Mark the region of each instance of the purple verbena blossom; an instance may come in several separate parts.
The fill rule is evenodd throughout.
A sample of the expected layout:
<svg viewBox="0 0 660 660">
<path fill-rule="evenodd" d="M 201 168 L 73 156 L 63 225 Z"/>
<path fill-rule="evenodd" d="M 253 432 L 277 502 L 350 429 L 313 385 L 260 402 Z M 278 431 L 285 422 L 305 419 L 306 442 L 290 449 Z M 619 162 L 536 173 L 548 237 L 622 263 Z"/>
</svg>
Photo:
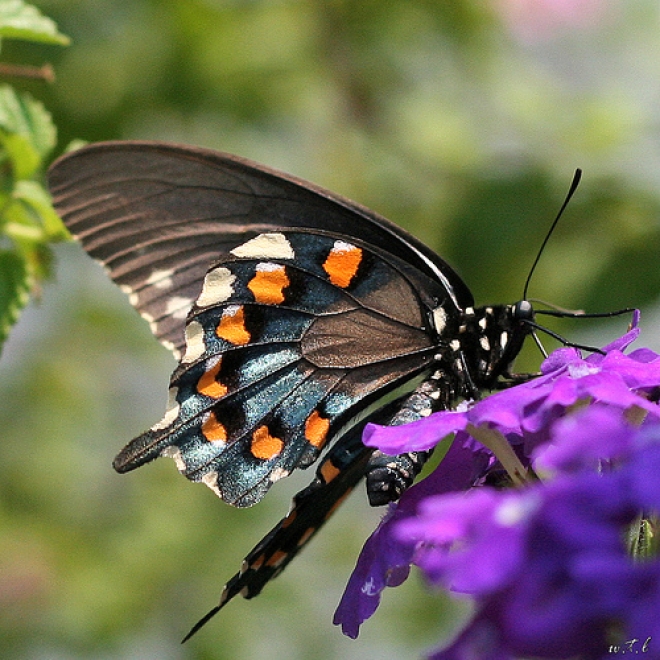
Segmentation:
<svg viewBox="0 0 660 660">
<path fill-rule="evenodd" d="M 430 448 L 454 431 L 455 440 L 434 472 L 402 495 L 367 542 L 334 619 L 351 638 L 357 636 L 360 624 L 376 611 L 383 588 L 400 584 L 407 576 L 410 563 L 418 566 L 429 582 L 474 598 L 475 615 L 449 647 L 433 655 L 434 660 L 484 659 L 501 660 L 523 655 L 544 658 L 607 658 L 609 645 L 638 639 L 647 644 L 645 657 L 660 657 L 660 558 L 653 556 L 637 561 L 629 554 L 626 535 L 640 515 L 660 514 L 660 409 L 653 401 L 660 386 L 660 356 L 646 349 L 622 353 L 640 332 L 637 327 L 599 353 L 583 359 L 578 351 L 566 348 L 556 351 L 544 362 L 541 376 L 459 410 L 439 413 L 419 422 L 397 427 L 368 427 L 364 442 L 391 454 Z M 470 436 L 486 434 L 503 436 L 526 467 L 531 467 L 543 480 L 530 480 L 521 488 L 496 489 L 482 485 L 486 474 L 498 465 L 496 458 Z"/>
</svg>

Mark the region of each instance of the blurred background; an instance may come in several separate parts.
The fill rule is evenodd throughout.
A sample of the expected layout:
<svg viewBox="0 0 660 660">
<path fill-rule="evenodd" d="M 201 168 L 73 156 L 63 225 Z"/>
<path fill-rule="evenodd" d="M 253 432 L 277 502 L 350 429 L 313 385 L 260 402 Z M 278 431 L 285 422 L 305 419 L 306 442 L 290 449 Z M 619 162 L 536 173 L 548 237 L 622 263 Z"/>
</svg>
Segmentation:
<svg viewBox="0 0 660 660">
<path fill-rule="evenodd" d="M 527 272 L 578 166 L 584 169 L 583 182 L 544 254 L 529 294 L 565 307 L 601 311 L 640 306 L 644 344 L 660 351 L 660 5 L 652 0 L 436 0 L 299 1 L 272 0 L 37 0 L 35 4 L 74 40 L 68 49 L 3 42 L 2 61 L 54 65 L 56 83 L 12 82 L 46 103 L 60 130 L 59 152 L 73 139 L 149 138 L 196 144 L 237 153 L 310 180 L 367 205 L 412 231 L 454 265 L 473 290 L 478 304 L 517 301 Z M 56 245 L 56 275 L 16 325 L 0 361 L 0 657 L 10 659 L 173 659 L 332 658 L 370 660 L 416 658 L 452 632 L 467 609 L 425 589 L 415 573 L 403 587 L 385 592 L 381 608 L 355 641 L 343 637 L 330 621 L 360 548 L 379 518 L 359 489 L 315 541 L 257 600 L 236 600 L 184 647 L 178 643 L 193 623 L 216 603 L 223 585 L 255 543 L 285 514 L 291 495 L 313 477 L 311 470 L 277 485 L 257 508 L 237 511 L 217 500 L 210 490 L 179 477 L 172 462 L 163 460 L 127 475 L 116 475 L 109 464 L 121 446 L 162 417 L 173 361 L 119 292 L 76 244 Z M 626 331 L 626 317 L 607 322 L 581 320 L 551 326 L 572 340 L 601 345 Z M 520 361 L 520 370 L 536 370 L 541 357 L 531 348 Z"/>
</svg>

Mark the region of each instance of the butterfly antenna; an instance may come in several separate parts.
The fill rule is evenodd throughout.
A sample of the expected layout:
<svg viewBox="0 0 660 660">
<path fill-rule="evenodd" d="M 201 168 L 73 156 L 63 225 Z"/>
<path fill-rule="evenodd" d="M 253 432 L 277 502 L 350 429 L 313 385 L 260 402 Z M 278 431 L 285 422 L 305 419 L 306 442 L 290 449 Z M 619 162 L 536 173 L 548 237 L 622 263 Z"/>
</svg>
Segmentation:
<svg viewBox="0 0 660 660">
<path fill-rule="evenodd" d="M 527 301 L 527 295 L 530 282 L 541 256 L 563 213 L 576 190 L 581 179 L 582 170 L 578 168 L 575 172 L 571 185 L 564 201 L 557 215 L 545 237 L 536 256 L 528 275 L 524 286 L 522 299 Z"/>
</svg>

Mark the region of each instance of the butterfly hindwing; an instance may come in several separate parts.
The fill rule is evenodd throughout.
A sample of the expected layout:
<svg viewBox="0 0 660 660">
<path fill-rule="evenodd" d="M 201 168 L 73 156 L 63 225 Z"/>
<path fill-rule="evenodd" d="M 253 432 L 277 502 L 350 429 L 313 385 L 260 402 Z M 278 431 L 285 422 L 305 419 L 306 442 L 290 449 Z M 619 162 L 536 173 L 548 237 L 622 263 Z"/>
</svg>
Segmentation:
<svg viewBox="0 0 660 660">
<path fill-rule="evenodd" d="M 200 294 L 187 319 L 183 356 L 170 384 L 170 406 L 163 420 L 132 442 L 118 456 L 114 466 L 124 472 L 162 455 L 174 458 L 180 471 L 191 480 L 205 482 L 223 499 L 239 507 L 257 503 L 273 482 L 289 474 L 294 468 L 309 466 L 339 429 L 376 398 L 427 369 L 436 351 L 436 340 L 429 324 L 429 313 L 397 256 L 382 254 L 347 237 L 309 231 L 290 231 L 262 234 L 233 249 L 208 269 Z M 390 305 L 393 293 L 402 304 Z"/>
<path fill-rule="evenodd" d="M 396 255 L 438 285 L 457 309 L 473 305 L 471 294 L 460 278 L 440 257 L 402 229 L 372 211 L 319 187 L 244 159 L 206 149 L 155 142 L 100 142 L 73 152 L 59 160 L 49 172 L 49 183 L 55 206 L 71 233 L 80 240 L 87 252 L 104 265 L 112 279 L 128 294 L 132 304 L 150 323 L 153 334 L 179 357 L 183 350 L 186 314 L 198 296 L 209 264 L 255 235 L 287 228 L 319 229 L 349 236 Z"/>
</svg>

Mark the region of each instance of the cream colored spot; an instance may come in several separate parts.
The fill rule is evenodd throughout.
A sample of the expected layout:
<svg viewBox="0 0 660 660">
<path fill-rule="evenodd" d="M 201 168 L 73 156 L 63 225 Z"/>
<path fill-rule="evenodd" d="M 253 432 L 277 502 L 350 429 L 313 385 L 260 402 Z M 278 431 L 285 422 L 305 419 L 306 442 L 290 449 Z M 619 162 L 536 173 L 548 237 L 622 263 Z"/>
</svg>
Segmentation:
<svg viewBox="0 0 660 660">
<path fill-rule="evenodd" d="M 161 450 L 161 456 L 167 458 L 172 458 L 174 461 L 178 470 L 182 473 L 186 471 L 187 467 L 183 459 L 181 450 L 175 445 L 171 445 Z"/>
<path fill-rule="evenodd" d="M 164 269 L 162 270 L 154 270 L 146 281 L 146 285 L 152 285 L 156 288 L 161 289 L 165 289 L 170 288 L 173 284 L 172 276 L 174 271 L 170 269 Z"/>
<path fill-rule="evenodd" d="M 206 473 L 202 476 L 201 481 L 213 491 L 216 495 L 222 499 L 222 495 L 217 483 L 218 472 L 214 471 L 211 471 Z"/>
<path fill-rule="evenodd" d="M 295 255 L 292 246 L 284 234 L 280 233 L 265 233 L 257 236 L 231 250 L 232 255 L 242 258 L 267 259 L 293 259 Z"/>
<path fill-rule="evenodd" d="M 437 308 L 433 310 L 433 319 L 435 327 L 437 333 L 441 333 L 445 329 L 446 325 L 447 315 L 445 310 L 441 307 L 437 307 Z"/>
<path fill-rule="evenodd" d="M 185 339 L 186 349 L 183 357 L 181 361 L 187 364 L 195 361 L 201 357 L 205 351 L 204 334 L 204 330 L 201 324 L 197 321 L 193 320 L 186 325 L 185 334 Z"/>
<path fill-rule="evenodd" d="M 167 301 L 165 312 L 167 315 L 177 319 L 185 319 L 192 305 L 193 301 L 188 298 L 178 296 L 174 296 Z"/>
<path fill-rule="evenodd" d="M 227 268 L 221 266 L 213 269 L 208 272 L 205 277 L 202 290 L 196 302 L 199 307 L 206 307 L 227 301 L 233 293 L 233 284 L 237 277 Z"/>
<path fill-rule="evenodd" d="M 151 427 L 151 431 L 157 431 L 165 429 L 171 425 L 175 421 L 179 414 L 180 410 L 180 405 L 176 400 L 178 389 L 176 386 L 169 389 L 169 396 L 166 413 L 161 421 Z"/>
<path fill-rule="evenodd" d="M 270 477 L 271 482 L 274 483 L 290 475 L 290 471 L 280 467 L 278 467 L 271 472 Z"/>
<path fill-rule="evenodd" d="M 132 288 L 127 285 L 120 285 L 120 289 L 123 293 L 127 295 L 128 298 L 131 305 L 135 307 L 138 305 L 138 296 L 132 289 Z"/>
</svg>

